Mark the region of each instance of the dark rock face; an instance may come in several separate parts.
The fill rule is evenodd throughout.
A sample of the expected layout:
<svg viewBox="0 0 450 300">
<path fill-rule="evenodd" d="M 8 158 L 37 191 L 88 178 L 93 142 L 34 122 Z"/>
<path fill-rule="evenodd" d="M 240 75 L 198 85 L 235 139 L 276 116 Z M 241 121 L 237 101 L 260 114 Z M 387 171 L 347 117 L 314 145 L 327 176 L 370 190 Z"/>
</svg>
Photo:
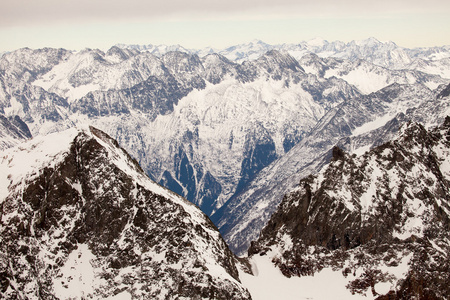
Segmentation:
<svg viewBox="0 0 450 300">
<path fill-rule="evenodd" d="M 300 132 L 296 131 L 295 132 L 291 134 L 291 133 L 286 134 L 283 141 L 283 148 L 286 154 L 286 152 L 287 152 L 299 142 L 300 142 L 303 137 L 305 133 L 304 132 L 298 133 Z"/>
<path fill-rule="evenodd" d="M 450 94 L 450 84 L 448 85 L 438 94 L 437 99 L 441 99 L 449 96 Z"/>
<path fill-rule="evenodd" d="M 159 183 L 160 184 L 163 186 L 176 193 L 179 195 L 183 195 L 184 193 L 182 185 L 175 180 L 172 176 L 171 173 L 166 170 L 163 174 L 161 179 Z"/>
<path fill-rule="evenodd" d="M 92 92 L 73 103 L 70 108 L 74 112 L 78 112 L 93 117 L 104 116 L 113 114 L 117 115 L 130 113 L 130 108 L 148 114 L 152 121 L 156 116 L 166 114 L 173 110 L 173 106 L 177 104 L 179 99 L 187 95 L 188 90 L 182 88 L 172 75 L 158 77 L 151 76 L 141 83 L 136 85 L 129 89 L 120 90 L 98 91 Z"/>
<path fill-rule="evenodd" d="M 215 208 L 215 201 L 220 194 L 222 190 L 220 183 L 214 178 L 209 171 L 205 171 L 201 165 L 191 163 L 188 156 L 180 145 L 178 152 L 175 154 L 174 161 L 174 174 L 173 174 L 166 170 L 163 173 L 159 183 L 172 191 L 184 197 L 188 200 L 197 205 L 205 214 L 210 215 Z"/>
<path fill-rule="evenodd" d="M 60 161 L 38 170 L 15 186 L 9 186 L 9 195 L 1 201 L 0 220 L 1 245 L 0 258 L 0 293 L 4 299 L 23 299 L 27 298 L 50 299 L 64 298 L 64 293 L 82 297 L 104 298 L 126 292 L 132 297 L 163 299 L 193 298 L 226 299 L 250 299 L 250 294 L 240 284 L 234 257 L 210 220 L 189 202 L 164 189 L 148 179 L 138 164 L 119 148 L 117 142 L 95 128 L 91 128 L 89 132 L 79 132 Z M 72 272 L 80 272 L 81 291 L 74 288 Z M 82 260 L 87 257 L 89 263 L 83 265 Z"/>
<path fill-rule="evenodd" d="M 200 168 L 197 177 L 200 178 L 200 182 L 198 190 L 198 194 L 197 199 L 201 199 L 199 200 L 198 205 L 204 213 L 210 216 L 216 208 L 216 200 L 222 192 L 222 187 L 220 183 L 216 179 L 209 171 L 205 172 Z"/>
<path fill-rule="evenodd" d="M 402 128 L 398 139 L 382 145 L 359 157 L 349 155 L 337 147 L 333 148 L 330 165 L 316 176 L 310 176 L 302 180 L 297 188 L 285 197 L 256 242 L 252 242 L 248 255 L 263 254 L 270 250 L 281 249 L 273 261 L 287 277 L 311 275 L 327 267 L 342 271 L 345 276 L 356 273 L 360 274 L 346 286 L 354 293 L 364 293 L 368 290 L 380 299 L 447 299 L 450 295 L 448 280 L 450 244 L 450 176 L 448 168 L 450 149 L 450 117 L 442 126 L 430 132 L 414 122 Z M 378 294 L 374 287 L 382 282 L 391 284 L 391 291 L 385 295 Z M 394 275 L 394 268 L 400 265 L 408 266 L 404 276 Z"/>
<path fill-rule="evenodd" d="M 32 135 L 26 123 L 22 121 L 20 117 L 16 115 L 17 116 L 14 116 L 8 117 L 9 122 L 25 137 L 27 138 L 31 138 L 32 136 Z"/>
<path fill-rule="evenodd" d="M 15 145 L 15 144 L 25 140 L 30 139 L 32 135 L 28 127 L 25 122 L 23 122 L 19 116 L 7 117 L 0 115 L 0 149 L 5 149 Z"/>
<path fill-rule="evenodd" d="M 243 156 L 244 157 L 241 166 L 241 170 L 240 174 L 241 178 L 236 188 L 236 195 L 244 188 L 245 184 L 249 182 L 256 173 L 274 161 L 277 157 L 275 146 L 275 144 L 268 131 L 263 126 L 257 126 L 253 132 L 249 133 L 246 137 Z"/>
</svg>

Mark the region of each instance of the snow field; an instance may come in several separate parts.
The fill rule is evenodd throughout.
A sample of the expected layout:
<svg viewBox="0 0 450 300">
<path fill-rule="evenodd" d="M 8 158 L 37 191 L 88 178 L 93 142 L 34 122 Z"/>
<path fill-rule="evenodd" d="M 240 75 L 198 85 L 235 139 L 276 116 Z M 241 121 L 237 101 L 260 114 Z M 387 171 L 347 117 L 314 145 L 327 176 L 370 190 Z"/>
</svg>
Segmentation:
<svg viewBox="0 0 450 300">
<path fill-rule="evenodd" d="M 273 253 L 269 252 L 266 256 L 255 255 L 251 259 L 252 268 L 255 276 L 253 276 L 241 271 L 240 276 L 241 280 L 244 285 L 251 293 L 253 300 L 271 300 L 275 299 L 292 300 L 308 299 L 313 300 L 335 299 L 339 300 L 350 299 L 373 299 L 373 297 L 368 297 L 357 294 L 353 295 L 346 287 L 351 279 L 343 276 L 341 271 L 334 271 L 328 268 L 317 273 L 313 276 L 295 277 L 287 278 L 281 272 L 271 261 L 271 257 Z"/>
</svg>

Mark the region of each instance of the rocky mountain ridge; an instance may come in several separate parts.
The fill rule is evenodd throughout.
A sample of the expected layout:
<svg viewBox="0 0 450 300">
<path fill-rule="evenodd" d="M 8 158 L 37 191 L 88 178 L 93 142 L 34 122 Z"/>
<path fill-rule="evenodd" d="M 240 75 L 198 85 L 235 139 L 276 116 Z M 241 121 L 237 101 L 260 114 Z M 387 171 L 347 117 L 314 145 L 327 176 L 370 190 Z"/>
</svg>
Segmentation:
<svg viewBox="0 0 450 300">
<path fill-rule="evenodd" d="M 2 236 L 7 240 L 20 239 L 19 246 L 5 242 L 3 261 L 12 261 L 15 267 L 2 263 L 0 291 L 13 298 L 42 291 L 44 298 L 75 290 L 74 277 L 80 277 L 82 285 L 93 276 L 100 279 L 87 289 L 79 289 L 78 297 L 132 297 L 176 294 L 185 297 L 203 296 L 207 298 L 250 298 L 241 282 L 259 280 L 239 272 L 234 258 L 210 221 L 182 199 L 150 182 L 143 172 L 157 182 L 191 201 L 211 217 L 234 253 L 243 254 L 267 223 L 285 194 L 293 190 L 304 177 L 318 172 L 332 160 L 335 165 L 341 157 L 348 168 L 365 168 L 360 155 L 397 137 L 402 125 L 411 121 L 420 122 L 428 129 L 441 124 L 450 112 L 450 99 L 444 47 L 417 52 L 415 69 L 395 69 L 394 61 L 386 61 L 382 67 L 375 59 L 385 59 L 382 53 L 389 46 L 372 39 L 361 43 L 341 44 L 342 57 L 332 55 L 332 46 L 322 41 L 311 42 L 308 47 L 317 47 L 320 55 L 293 48 L 289 51 L 271 48 L 260 41 L 246 48 L 252 57 L 238 62 L 216 53 L 201 54 L 182 51 L 162 51 L 157 55 L 141 49 L 113 47 L 106 52 L 91 49 L 75 52 L 59 49 L 20 49 L 0 57 L 0 119 L 4 177 L 2 181 Z M 429 207 L 432 212 L 437 206 L 413 203 L 410 196 L 435 199 L 428 195 L 408 191 L 403 197 L 405 214 L 388 215 L 386 226 L 400 219 L 402 224 L 395 227 L 395 238 L 404 242 L 386 248 L 390 256 L 376 252 L 387 244 L 384 238 L 367 241 L 367 235 L 381 236 L 379 231 L 364 231 L 358 241 L 356 228 L 348 237 L 327 236 L 325 246 L 299 246 L 300 263 L 289 261 L 290 249 L 283 259 L 276 251 L 286 251 L 293 243 L 286 234 L 252 246 L 252 253 L 267 253 L 288 276 L 312 272 L 318 275 L 324 266 L 335 268 L 345 279 L 352 293 L 379 296 L 432 295 L 428 290 L 438 288 L 445 292 L 440 275 L 447 266 L 438 255 L 448 247 L 447 236 L 435 235 L 438 227 L 427 227 L 429 222 L 447 226 L 443 218 L 425 220 L 430 216 L 414 215 L 410 207 Z M 426 133 L 423 127 L 412 125 L 410 135 L 428 136 L 420 156 L 428 150 L 430 155 L 424 184 L 432 185 L 441 180 L 431 165 L 445 165 L 447 154 L 444 129 Z M 399 174 L 407 171 L 417 154 L 403 152 L 390 143 L 392 152 L 400 152 L 405 159 L 382 152 L 373 163 L 379 172 L 387 164 Z M 429 285 L 418 291 L 416 279 L 434 269 L 436 264 L 442 267 Z M 421 270 L 406 278 L 409 261 L 416 269 L 418 256 L 423 255 L 426 263 Z M 400 185 L 423 186 L 415 171 L 402 177 L 409 181 Z M 74 128 L 81 124 L 91 124 L 114 137 L 117 143 L 98 130 L 88 128 L 79 134 Z M 352 192 L 356 198 L 343 204 L 359 208 L 361 187 Z M 335 185 L 346 191 L 348 177 L 359 171 L 354 170 L 339 180 Z M 391 183 L 375 183 L 377 173 L 362 187 L 386 187 Z M 70 271 L 76 264 L 89 269 L 87 276 Z M 22 172 L 27 162 L 36 162 L 24 178 Z M 45 150 L 40 142 L 47 138 L 53 143 Z M 436 215 L 442 216 L 446 206 L 439 203 Z M 46 200 L 49 195 L 58 199 L 54 207 Z M 429 230 L 432 243 L 421 242 Z M 143 277 L 157 287 L 145 288 Z M 125 155 L 118 145 L 126 149 L 136 161 Z M 57 132 L 72 132 L 56 140 Z M 193 271 L 180 275 L 181 266 Z M 64 214 L 78 221 L 68 222 Z M 400 230 L 407 225 L 412 226 L 410 231 Z M 370 167 L 362 173 L 374 174 Z M 21 144 L 33 135 L 35 140 Z M 410 164 L 396 169 L 403 161 Z M 413 243 L 406 237 L 411 231 Z M 368 260 L 369 269 L 361 267 Z M 379 192 L 383 199 L 390 195 Z M 250 273 L 252 268 L 240 266 Z"/>
<path fill-rule="evenodd" d="M 81 130 L 72 129 L 44 137 L 39 137 L 3 152 L 1 166 L 2 174 L 8 174 L 1 182 L 0 190 L 1 200 L 0 223 L 0 297 L 7 299 L 101 299 L 131 299 L 137 297 L 160 299 L 198 298 L 223 299 L 251 299 L 250 295 L 240 282 L 235 258 L 210 220 L 196 207 L 186 200 L 151 181 L 136 162 L 112 139 L 100 130 L 91 127 Z"/>
<path fill-rule="evenodd" d="M 331 163 L 319 173 L 302 179 L 296 189 L 287 194 L 256 242 L 250 246 L 249 255 L 266 255 L 281 271 L 286 276 L 311 276 L 328 267 L 339 273 L 348 281 L 347 288 L 353 292 L 380 299 L 446 299 L 450 294 L 448 282 L 450 243 L 450 208 L 449 189 L 450 117 L 446 117 L 443 125 L 428 132 L 422 125 L 411 123 L 402 127 L 397 139 L 374 148 L 362 156 L 350 155 L 337 147 L 333 147 Z"/>
</svg>

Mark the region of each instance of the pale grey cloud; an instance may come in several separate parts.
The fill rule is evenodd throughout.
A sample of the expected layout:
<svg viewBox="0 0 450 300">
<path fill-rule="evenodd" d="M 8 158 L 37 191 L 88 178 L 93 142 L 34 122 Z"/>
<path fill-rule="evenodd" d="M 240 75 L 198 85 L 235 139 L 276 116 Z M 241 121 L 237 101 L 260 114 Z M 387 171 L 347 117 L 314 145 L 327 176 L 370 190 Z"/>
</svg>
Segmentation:
<svg viewBox="0 0 450 300">
<path fill-rule="evenodd" d="M 56 24 L 60 22 L 112 21 L 143 20 L 147 21 L 171 19 L 202 18 L 219 18 L 298 17 L 343 16 L 364 17 L 383 14 L 450 12 L 450 0 L 408 0 L 380 0 L 376 1 L 348 0 L 339 1 L 333 0 L 296 0 L 245 0 L 208 0 L 114 0 L 3 0 L 0 12 L 0 26 L 30 25 L 37 24 Z"/>
<path fill-rule="evenodd" d="M 81 49 L 85 47 L 97 47 L 105 49 L 116 43 L 151 44 L 181 44 L 188 47 L 196 48 L 206 46 L 224 47 L 257 38 L 270 43 L 292 43 L 320 36 L 328 40 L 337 40 L 349 41 L 374 36 L 381 40 L 392 40 L 403 46 L 430 46 L 450 44 L 450 1 L 445 0 L 312 0 L 151 0 L 2 0 L 0 8 L 0 51 L 8 51 L 23 47 L 39 48 L 44 47 L 62 47 L 70 49 Z"/>
</svg>

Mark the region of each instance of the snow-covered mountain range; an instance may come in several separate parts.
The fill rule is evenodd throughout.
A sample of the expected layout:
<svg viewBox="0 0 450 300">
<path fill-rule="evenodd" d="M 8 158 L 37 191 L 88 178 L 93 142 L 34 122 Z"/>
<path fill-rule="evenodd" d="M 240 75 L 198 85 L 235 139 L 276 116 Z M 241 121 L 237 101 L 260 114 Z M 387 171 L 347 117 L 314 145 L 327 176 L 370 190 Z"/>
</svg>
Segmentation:
<svg viewBox="0 0 450 300">
<path fill-rule="evenodd" d="M 5 56 L 1 62 L 4 70 L 1 108 L 6 115 L 19 115 L 28 125 L 34 136 L 68 128 L 74 124 L 88 122 L 108 132 L 139 161 L 150 176 L 202 207 L 209 214 L 223 203 L 256 172 L 287 151 L 322 117 L 326 110 L 350 97 L 360 95 L 356 88 L 337 78 L 321 78 L 304 72 L 298 62 L 289 55 L 274 51 L 269 52 L 257 60 L 238 65 L 215 53 L 202 58 L 181 52 L 170 52 L 159 58 L 146 52 L 138 53 L 113 47 L 106 54 L 95 50 L 88 50 L 77 53 L 53 49 L 34 50 L 22 49 Z M 253 157 L 254 147 L 264 151 L 253 162 L 244 156 Z M 268 160 L 259 160 L 268 150 L 273 152 Z"/>
<path fill-rule="evenodd" d="M 420 122 L 427 128 L 440 125 L 449 114 L 450 48 L 446 46 L 432 48 L 406 49 L 389 42 L 380 42 L 374 38 L 363 41 L 346 43 L 315 40 L 293 45 L 270 45 L 257 41 L 220 50 L 208 49 L 192 50 L 177 46 L 139 46 L 117 45 L 105 52 L 94 48 L 77 51 L 47 48 L 36 50 L 24 48 L 4 54 L 0 59 L 0 144 L 4 153 L 18 146 L 31 137 L 40 138 L 89 124 L 109 134 L 135 159 L 150 178 L 198 206 L 216 225 L 233 252 L 243 255 L 276 210 L 284 195 L 296 187 L 302 178 L 318 172 L 330 162 L 335 144 L 349 153 L 361 154 L 396 137 L 402 125 L 410 121 Z"/>
<path fill-rule="evenodd" d="M 187 49 L 179 45 L 172 46 L 160 45 L 145 45 L 147 46 L 118 44 L 119 48 L 147 51 L 158 56 L 162 55 L 170 51 L 179 51 L 203 56 L 213 53 L 217 53 L 222 55 L 235 62 L 241 62 L 256 59 L 265 53 L 271 50 L 277 50 L 287 52 L 292 56 L 298 60 L 307 54 L 313 53 L 322 58 L 333 58 L 345 60 L 356 61 L 360 59 L 365 60 L 375 65 L 385 67 L 391 69 L 400 69 L 421 70 L 427 66 L 430 66 L 430 61 L 439 61 L 439 64 L 443 63 L 448 66 L 450 55 L 450 46 L 430 47 L 415 48 L 411 49 L 399 46 L 392 41 L 382 42 L 372 37 L 365 40 L 353 41 L 349 42 L 335 41 L 330 42 L 324 39 L 318 38 L 307 41 L 303 41 L 297 44 L 284 44 L 274 45 L 268 44 L 260 40 L 255 40 L 248 43 L 230 46 L 224 49 L 215 49 L 211 48 L 199 49 Z M 434 72 L 448 72 L 447 68 L 443 69 L 430 67 L 429 71 L 434 69 Z"/>
<path fill-rule="evenodd" d="M 60 49 L 21 49 L 4 55 L 0 61 L 1 75 L 0 108 L 5 116 L 11 118 L 17 116 L 26 123 L 34 136 L 70 128 L 76 124 L 90 123 L 111 135 L 138 161 L 152 178 L 201 207 L 210 216 L 231 198 L 239 194 L 258 172 L 285 154 L 305 137 L 328 111 L 349 100 L 378 90 L 394 83 L 420 85 L 432 90 L 443 84 L 448 83 L 449 79 L 415 70 L 392 70 L 372 63 L 374 55 L 383 57 L 384 44 L 372 39 L 364 42 L 352 43 L 351 50 L 358 46 L 365 59 L 343 60 L 331 57 L 322 58 L 311 52 L 297 60 L 283 49 L 277 50 L 259 41 L 251 43 L 247 47 L 235 46 L 243 53 L 255 55 L 253 59 L 238 63 L 216 53 L 200 57 L 196 54 L 170 50 L 182 48 L 164 47 L 153 56 L 150 47 L 113 47 L 106 52 L 88 49 L 77 52 Z M 319 49 L 319 41 L 312 41 L 306 49 Z M 348 49 L 335 43 L 332 49 Z M 436 65 L 442 61 L 428 60 Z M 372 44 L 373 52 L 365 49 Z"/>
</svg>

